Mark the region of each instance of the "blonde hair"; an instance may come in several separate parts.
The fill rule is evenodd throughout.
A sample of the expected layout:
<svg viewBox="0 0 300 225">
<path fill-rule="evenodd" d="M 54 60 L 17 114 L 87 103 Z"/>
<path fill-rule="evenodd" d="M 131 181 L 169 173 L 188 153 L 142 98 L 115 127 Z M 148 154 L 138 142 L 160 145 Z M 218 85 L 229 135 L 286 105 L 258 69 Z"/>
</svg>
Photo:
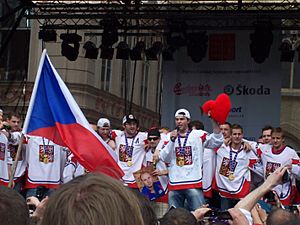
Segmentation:
<svg viewBox="0 0 300 225">
<path fill-rule="evenodd" d="M 143 220 L 139 206 L 139 202 L 136 196 L 120 182 L 102 174 L 89 174 L 75 178 L 70 182 L 64 185 L 51 196 L 47 205 L 44 216 L 41 222 L 41 225 L 105 225 L 144 225 Z"/>
</svg>

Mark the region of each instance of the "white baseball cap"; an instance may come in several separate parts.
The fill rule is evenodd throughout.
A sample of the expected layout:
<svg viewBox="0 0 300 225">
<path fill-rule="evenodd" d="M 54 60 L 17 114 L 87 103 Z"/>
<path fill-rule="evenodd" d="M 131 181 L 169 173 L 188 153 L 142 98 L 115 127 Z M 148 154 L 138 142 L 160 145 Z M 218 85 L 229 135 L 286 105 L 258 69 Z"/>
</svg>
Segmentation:
<svg viewBox="0 0 300 225">
<path fill-rule="evenodd" d="M 177 110 L 175 114 L 175 118 L 178 117 L 182 117 L 183 116 L 187 118 L 188 119 L 192 118 L 191 117 L 189 111 L 185 109 L 180 109 L 178 110 Z"/>
<path fill-rule="evenodd" d="M 100 118 L 97 123 L 97 126 L 100 127 L 110 127 L 110 121 L 106 118 Z"/>
</svg>

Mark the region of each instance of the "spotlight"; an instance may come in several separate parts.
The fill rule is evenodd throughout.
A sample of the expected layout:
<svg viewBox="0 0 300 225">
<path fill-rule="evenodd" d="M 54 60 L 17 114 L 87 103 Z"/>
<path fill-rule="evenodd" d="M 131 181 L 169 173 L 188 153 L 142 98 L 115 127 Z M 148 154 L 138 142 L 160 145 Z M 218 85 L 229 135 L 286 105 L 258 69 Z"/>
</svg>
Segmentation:
<svg viewBox="0 0 300 225">
<path fill-rule="evenodd" d="M 176 49 L 178 49 L 186 45 L 186 41 L 182 34 L 180 33 L 169 33 L 167 36 L 167 37 L 166 41 L 168 45 L 174 47 Z"/>
<path fill-rule="evenodd" d="M 269 56 L 270 49 L 273 42 L 273 36 L 271 26 L 273 26 L 269 23 L 261 23 L 256 26 L 254 33 L 250 33 L 250 38 L 251 42 L 249 48 L 250 46 L 250 52 L 251 56 L 257 64 L 258 63 L 263 63 Z"/>
<path fill-rule="evenodd" d="M 206 56 L 207 48 L 208 36 L 206 35 L 206 31 L 198 33 L 193 33 L 187 34 L 187 55 L 191 57 L 192 61 L 197 63 L 201 61 Z"/>
<path fill-rule="evenodd" d="M 127 43 L 123 41 L 122 41 L 118 44 L 117 48 L 116 59 L 121 59 L 128 60 L 129 58 L 130 53 L 130 49 Z"/>
<path fill-rule="evenodd" d="M 41 39 L 46 42 L 56 42 L 57 38 L 57 34 L 55 30 L 51 29 L 43 29 L 39 31 L 39 39 Z"/>
<path fill-rule="evenodd" d="M 130 56 L 131 60 L 142 60 L 142 53 L 145 49 L 145 43 L 141 41 L 139 41 L 139 43 L 138 41 L 136 45 L 130 52 Z"/>
<path fill-rule="evenodd" d="M 145 53 L 147 60 L 158 60 L 158 54 L 161 53 L 163 45 L 162 44 L 160 41 L 157 41 L 153 43 L 152 47 L 149 47 L 151 48 L 145 50 Z"/>
<path fill-rule="evenodd" d="M 279 48 L 279 49 L 281 52 L 280 61 L 285 62 L 293 62 L 294 58 L 295 51 L 293 50 L 293 46 L 291 41 L 287 39 L 284 39 L 281 44 Z"/>
<path fill-rule="evenodd" d="M 60 35 L 60 37 L 63 41 L 62 40 L 61 51 L 62 56 L 65 56 L 68 60 L 73 61 L 74 61 L 77 59 L 79 52 L 79 48 L 80 44 L 79 43 L 82 39 L 83 38 L 79 35 L 75 33 L 64 33 Z"/>
<path fill-rule="evenodd" d="M 84 44 L 83 48 L 85 49 L 85 58 L 93 59 L 97 59 L 99 50 L 98 49 L 94 43 L 90 41 L 88 41 Z"/>
<path fill-rule="evenodd" d="M 103 26 L 104 27 L 102 37 L 102 45 L 105 46 L 111 46 L 115 43 L 118 42 L 118 21 L 113 19 L 104 19 L 106 20 L 102 20 L 101 23 Z"/>
<path fill-rule="evenodd" d="M 113 48 L 101 45 L 101 51 L 100 58 L 105 59 L 112 60 L 114 54 L 114 50 Z"/>
<path fill-rule="evenodd" d="M 162 51 L 162 56 L 164 61 L 174 61 L 174 59 L 173 55 L 175 51 L 175 48 L 171 47 L 169 47 L 165 49 Z"/>
</svg>

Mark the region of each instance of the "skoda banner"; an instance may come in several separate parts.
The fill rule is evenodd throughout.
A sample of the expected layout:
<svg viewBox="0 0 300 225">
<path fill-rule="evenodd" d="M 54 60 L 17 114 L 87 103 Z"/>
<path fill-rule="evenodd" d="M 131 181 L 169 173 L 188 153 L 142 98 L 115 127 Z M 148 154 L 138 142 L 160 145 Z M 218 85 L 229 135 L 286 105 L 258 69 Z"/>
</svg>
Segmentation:
<svg viewBox="0 0 300 225">
<path fill-rule="evenodd" d="M 191 60 L 187 53 L 186 48 L 182 48 L 175 52 L 174 57 L 175 61 L 164 61 L 163 76 L 162 108 L 161 111 L 162 119 L 161 124 L 172 129 L 175 127 L 174 118 L 175 111 L 180 108 L 185 108 L 191 112 L 191 120 L 199 120 L 203 122 L 207 131 L 212 132 L 210 120 L 205 115 L 201 115 L 200 107 L 207 100 L 214 99 L 221 93 L 225 93 L 229 95 L 232 107 L 227 121 L 231 123 L 239 123 L 244 129 L 244 136 L 250 140 L 256 140 L 261 134 L 261 128 L 266 125 L 279 126 L 280 120 L 280 111 L 281 69 L 280 56 L 278 48 L 280 39 L 279 38 L 280 34 L 273 32 L 274 36 L 268 59 L 267 57 L 263 63 L 256 63 L 251 56 L 249 47 L 251 40 L 249 39 L 250 31 L 226 31 L 222 32 L 208 32 L 207 50 L 206 55 L 201 62 L 196 63 Z"/>
</svg>

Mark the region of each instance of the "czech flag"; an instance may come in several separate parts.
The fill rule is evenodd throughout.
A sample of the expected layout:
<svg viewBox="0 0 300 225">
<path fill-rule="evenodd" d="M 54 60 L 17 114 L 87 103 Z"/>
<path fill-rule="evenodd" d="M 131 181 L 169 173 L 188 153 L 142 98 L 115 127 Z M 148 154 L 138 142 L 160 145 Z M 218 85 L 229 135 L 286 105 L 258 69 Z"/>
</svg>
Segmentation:
<svg viewBox="0 0 300 225">
<path fill-rule="evenodd" d="M 115 153 L 96 133 L 91 127 L 65 84 L 53 66 L 45 50 L 42 54 L 32 94 L 22 132 L 25 134 L 44 137 L 61 146 L 68 147 L 78 160 L 81 165 L 91 172 L 99 172 L 104 173 L 115 178 L 121 178 L 124 174 L 116 162 Z"/>
</svg>

